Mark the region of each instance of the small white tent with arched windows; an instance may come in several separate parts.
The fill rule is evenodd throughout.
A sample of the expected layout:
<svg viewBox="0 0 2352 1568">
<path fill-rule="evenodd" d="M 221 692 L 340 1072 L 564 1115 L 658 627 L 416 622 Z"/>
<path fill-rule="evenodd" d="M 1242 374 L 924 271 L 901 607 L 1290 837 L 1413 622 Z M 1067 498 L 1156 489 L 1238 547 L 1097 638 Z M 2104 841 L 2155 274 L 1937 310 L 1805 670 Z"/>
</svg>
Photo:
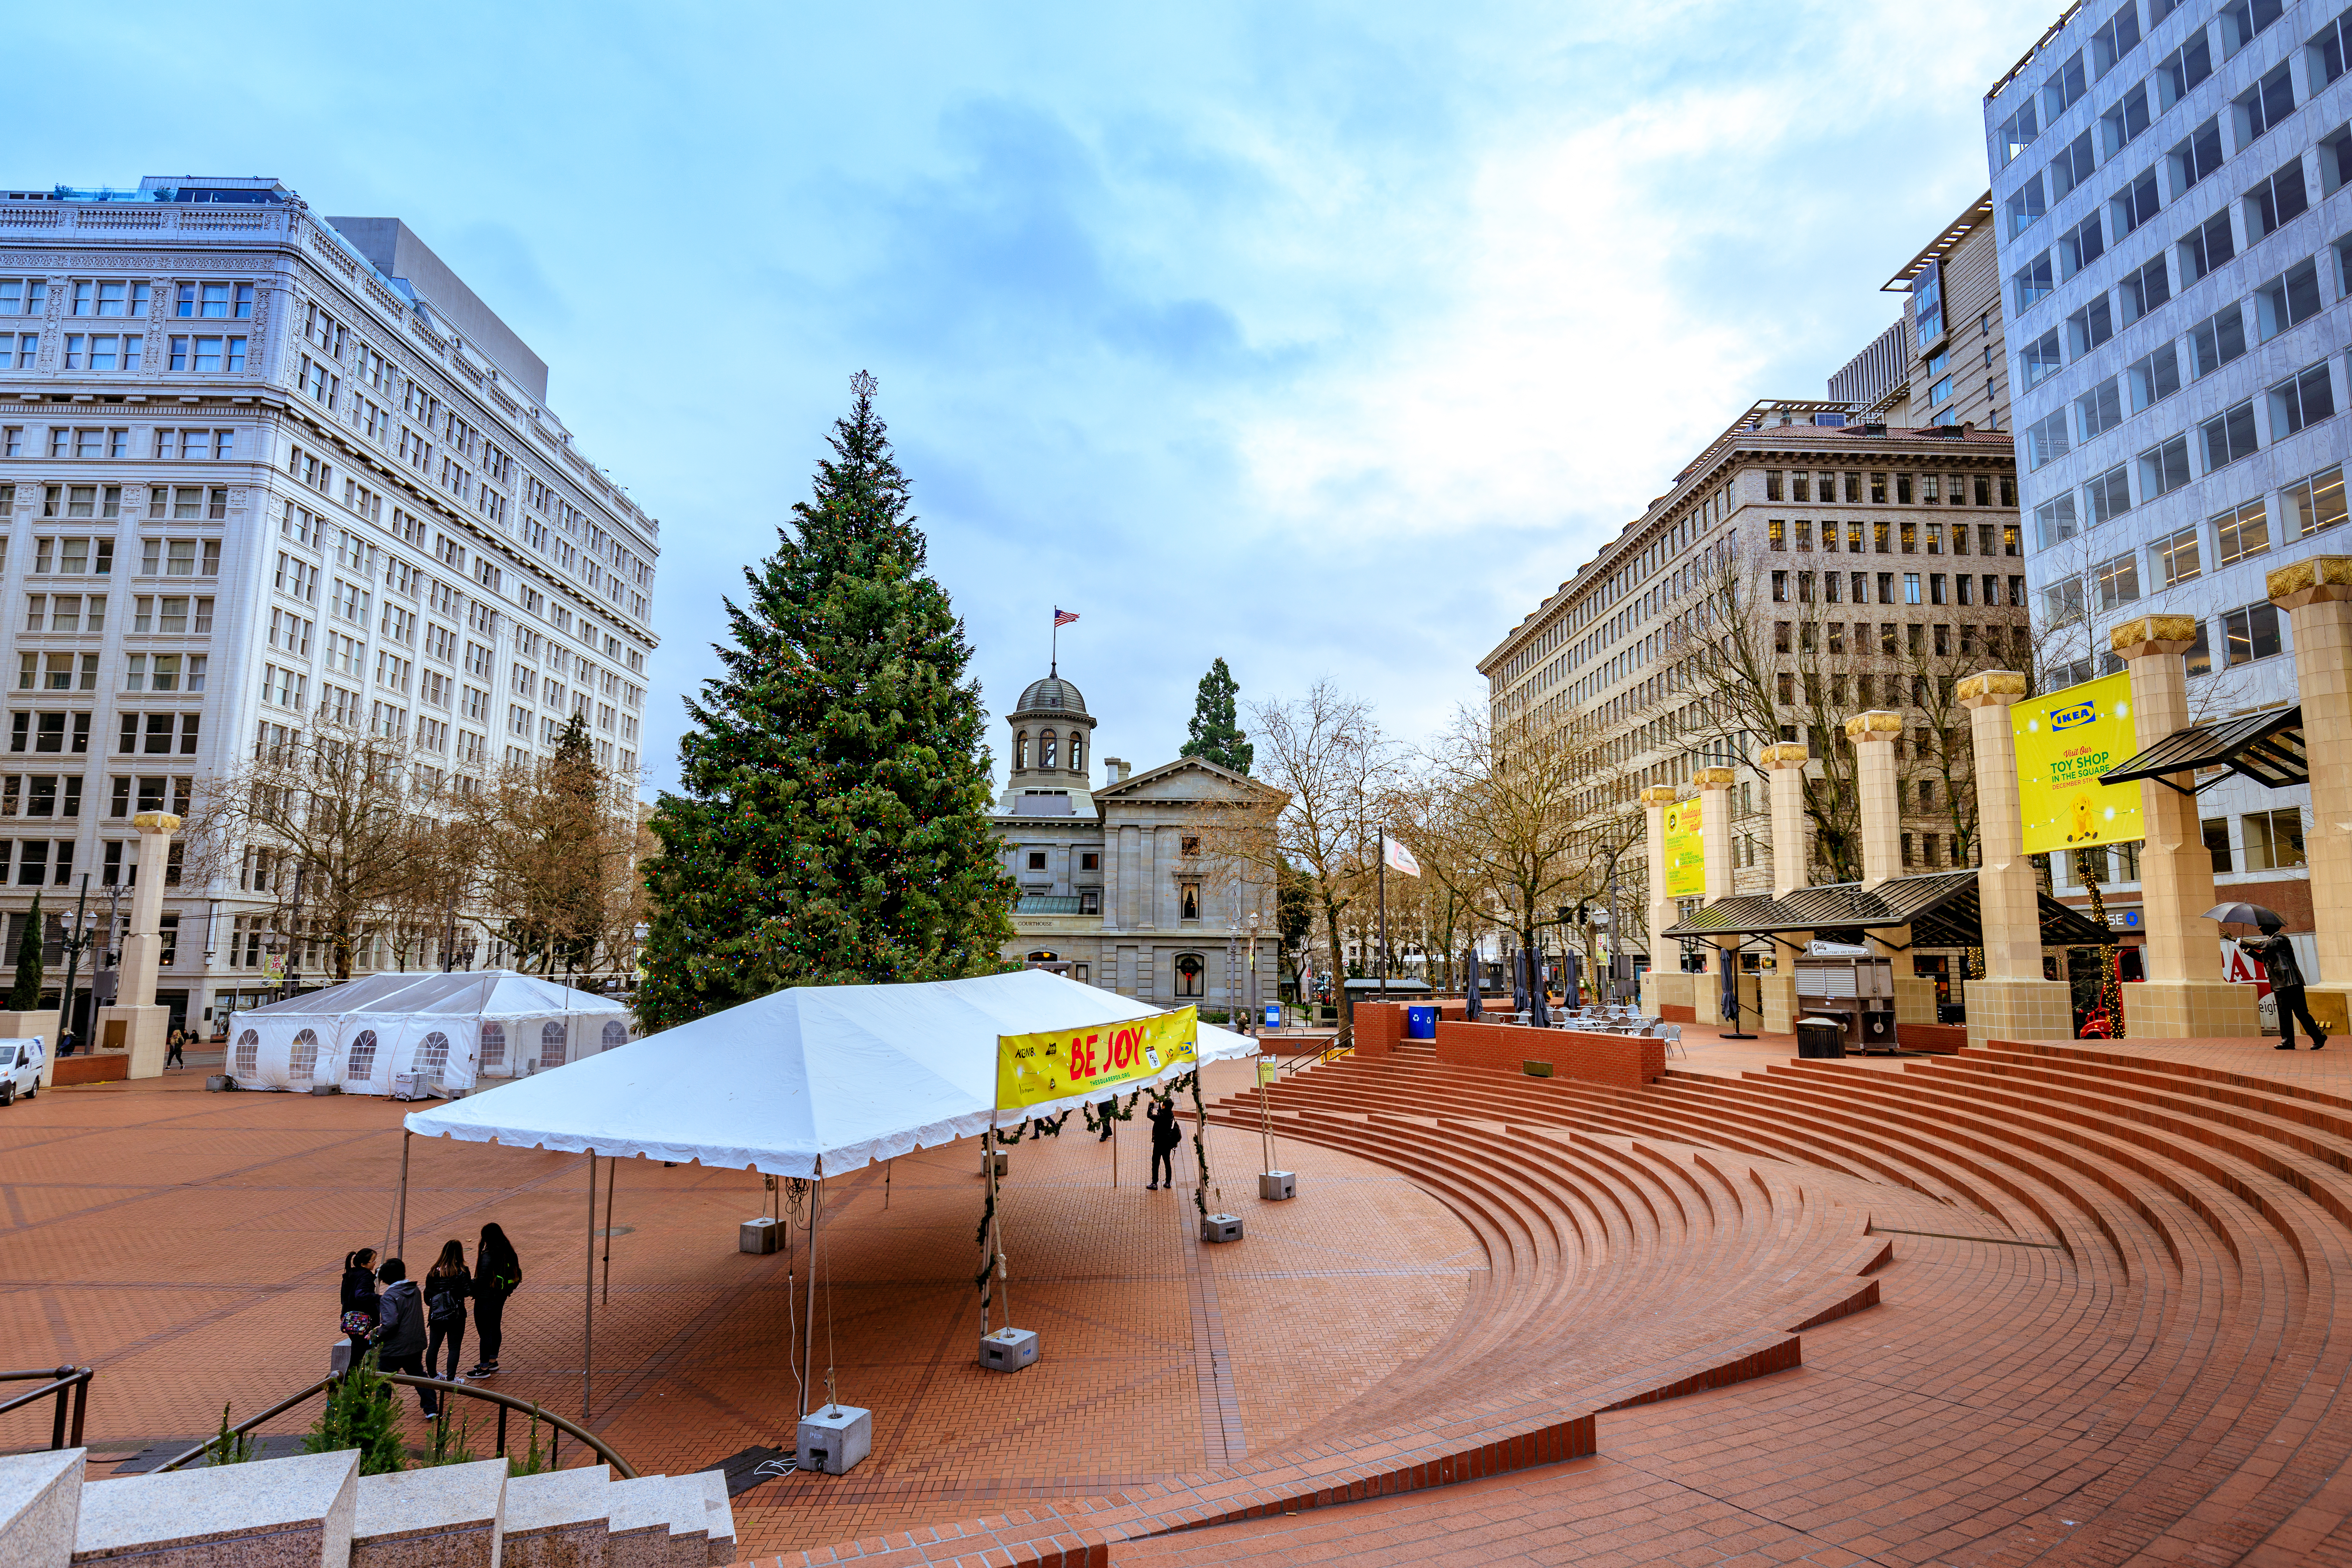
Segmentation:
<svg viewBox="0 0 2352 1568">
<path fill-rule="evenodd" d="M 470 1089 L 480 1080 L 521 1077 L 625 1044 L 631 1037 L 629 1015 L 616 1000 L 512 971 L 379 974 L 233 1015 L 226 1069 L 240 1089 L 305 1090 L 322 1085 L 338 1086 L 345 1092 L 391 1095 L 404 1085 L 417 1094 L 446 1094 Z"/>
</svg>

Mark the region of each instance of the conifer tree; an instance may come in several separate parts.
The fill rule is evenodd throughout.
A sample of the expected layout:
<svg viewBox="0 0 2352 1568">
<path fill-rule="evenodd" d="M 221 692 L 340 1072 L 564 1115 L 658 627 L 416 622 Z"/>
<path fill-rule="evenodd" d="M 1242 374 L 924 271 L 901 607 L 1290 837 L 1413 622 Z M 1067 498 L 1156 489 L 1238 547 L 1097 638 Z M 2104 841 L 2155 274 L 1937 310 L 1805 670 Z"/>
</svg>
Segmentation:
<svg viewBox="0 0 2352 1568">
<path fill-rule="evenodd" d="M 16 956 L 13 986 L 7 1005 L 12 1011 L 29 1012 L 38 1009 L 44 977 L 44 921 L 39 895 L 37 891 L 23 933 Z"/>
<path fill-rule="evenodd" d="M 1237 684 L 1221 656 L 1201 680 L 1197 689 L 1195 711 L 1190 721 L 1190 740 L 1181 748 L 1181 755 L 1199 758 L 1244 774 L 1249 773 L 1255 752 L 1237 724 L 1236 707 Z"/>
<path fill-rule="evenodd" d="M 876 381 L 861 372 L 849 416 L 836 422 L 809 500 L 798 502 L 772 555 L 747 574 L 748 599 L 726 603 L 730 641 L 718 647 L 724 672 L 687 704 L 693 725 L 681 742 L 682 791 L 662 796 L 650 822 L 662 851 L 646 870 L 654 907 L 636 1012 L 649 1026 L 667 1026 L 795 984 L 944 980 L 998 971 L 1013 892 L 987 824 L 992 795 L 979 686 L 965 677 L 971 652 L 946 592 L 926 574 L 926 542 L 909 512 L 909 489 L 873 407 Z"/>
</svg>

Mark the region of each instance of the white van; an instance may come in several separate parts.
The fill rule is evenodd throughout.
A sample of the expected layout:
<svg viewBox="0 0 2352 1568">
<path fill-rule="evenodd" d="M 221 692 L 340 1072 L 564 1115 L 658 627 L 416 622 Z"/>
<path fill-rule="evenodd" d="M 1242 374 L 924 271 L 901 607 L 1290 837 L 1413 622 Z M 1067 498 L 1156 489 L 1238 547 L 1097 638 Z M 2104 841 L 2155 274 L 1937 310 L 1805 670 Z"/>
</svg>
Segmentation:
<svg viewBox="0 0 2352 1568">
<path fill-rule="evenodd" d="M 0 1039 L 0 1107 L 11 1104 L 17 1098 L 33 1098 L 37 1094 L 44 1055 L 44 1043 L 39 1037 Z"/>
</svg>

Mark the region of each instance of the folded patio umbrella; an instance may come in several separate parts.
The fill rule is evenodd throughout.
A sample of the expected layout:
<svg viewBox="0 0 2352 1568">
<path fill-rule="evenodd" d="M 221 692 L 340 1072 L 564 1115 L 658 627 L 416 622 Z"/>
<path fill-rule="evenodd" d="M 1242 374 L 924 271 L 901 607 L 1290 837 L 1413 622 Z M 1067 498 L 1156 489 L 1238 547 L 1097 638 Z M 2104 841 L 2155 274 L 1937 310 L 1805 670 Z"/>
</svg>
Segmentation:
<svg viewBox="0 0 2352 1568">
<path fill-rule="evenodd" d="M 2242 902 L 2232 902 L 2215 906 L 2200 917 L 2224 923 L 2260 925 L 2269 922 L 2283 926 L 2286 923 L 2282 916 L 2263 906 Z"/>
</svg>

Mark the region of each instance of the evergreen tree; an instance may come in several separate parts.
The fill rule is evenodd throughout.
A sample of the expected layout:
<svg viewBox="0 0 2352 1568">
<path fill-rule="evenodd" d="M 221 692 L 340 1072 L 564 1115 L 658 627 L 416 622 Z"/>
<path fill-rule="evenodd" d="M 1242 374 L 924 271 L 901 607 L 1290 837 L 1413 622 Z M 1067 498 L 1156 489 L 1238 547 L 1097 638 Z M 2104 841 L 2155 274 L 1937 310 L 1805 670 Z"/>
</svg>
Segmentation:
<svg viewBox="0 0 2352 1568">
<path fill-rule="evenodd" d="M 14 982 L 8 1005 L 12 1011 L 31 1012 L 39 1007 L 44 974 L 44 921 L 39 895 L 37 891 L 22 936 L 16 956 Z"/>
<path fill-rule="evenodd" d="M 971 653 L 945 591 L 925 574 L 927 545 L 909 511 L 909 489 L 874 409 L 875 379 L 859 374 L 850 416 L 836 422 L 809 500 L 797 503 L 774 554 L 747 574 L 748 600 L 726 603 L 731 643 L 717 647 L 725 671 L 687 704 L 693 725 L 681 742 L 682 792 L 662 796 L 649 824 L 663 850 L 646 869 L 653 908 L 636 1012 L 651 1026 L 673 1025 L 796 984 L 944 980 L 998 971 L 1013 892 L 987 823 L 993 793 L 978 685 L 964 678 Z"/>
<path fill-rule="evenodd" d="M 1249 773 L 1255 751 L 1237 726 L 1235 700 L 1238 688 L 1225 662 L 1220 656 L 1199 683 L 1194 713 L 1190 721 L 1190 739 L 1181 749 L 1181 755 L 1199 758 L 1245 775 Z"/>
</svg>

